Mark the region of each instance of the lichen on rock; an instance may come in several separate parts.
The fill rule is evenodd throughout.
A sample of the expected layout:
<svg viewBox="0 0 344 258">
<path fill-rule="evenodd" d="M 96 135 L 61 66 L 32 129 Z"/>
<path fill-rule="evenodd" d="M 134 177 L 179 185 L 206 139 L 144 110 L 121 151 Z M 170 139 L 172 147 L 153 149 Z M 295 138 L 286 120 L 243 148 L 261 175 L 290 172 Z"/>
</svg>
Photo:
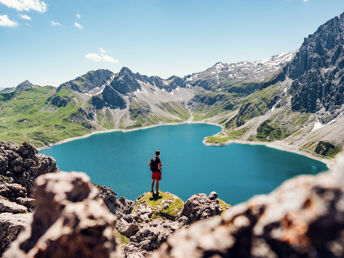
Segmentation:
<svg viewBox="0 0 344 258">
<path fill-rule="evenodd" d="M 170 193 L 166 192 L 161 192 L 157 195 L 150 193 L 146 193 L 140 196 L 136 202 L 132 210 L 132 216 L 136 217 L 142 221 L 145 221 L 159 217 L 173 219 L 177 218 L 181 214 L 184 204 L 184 202 L 178 197 Z"/>
</svg>

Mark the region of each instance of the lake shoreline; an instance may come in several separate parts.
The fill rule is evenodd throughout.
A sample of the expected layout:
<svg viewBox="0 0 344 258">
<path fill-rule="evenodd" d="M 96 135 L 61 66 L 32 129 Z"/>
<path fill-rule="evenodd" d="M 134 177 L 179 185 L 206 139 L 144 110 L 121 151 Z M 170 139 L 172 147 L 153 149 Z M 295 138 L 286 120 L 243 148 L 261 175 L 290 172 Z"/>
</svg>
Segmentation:
<svg viewBox="0 0 344 258">
<path fill-rule="evenodd" d="M 80 136 L 72 137 L 64 139 L 54 143 L 50 144 L 47 146 L 36 148 L 40 151 L 51 147 L 69 142 L 76 140 L 83 139 L 90 137 L 93 135 L 99 134 L 103 134 L 115 132 L 121 132 L 126 133 L 136 131 L 149 129 L 161 126 L 184 125 L 182 124 L 205 124 L 217 126 L 221 128 L 221 132 L 223 130 L 223 126 L 218 124 L 209 122 L 201 121 L 184 121 L 186 122 L 176 123 L 165 123 L 140 127 L 129 129 L 110 129 L 106 130 L 96 131 Z"/>
<path fill-rule="evenodd" d="M 205 137 L 202 143 L 208 146 L 216 146 L 218 147 L 223 146 L 227 146 L 234 143 L 238 144 L 255 145 L 259 145 L 266 146 L 266 147 L 288 152 L 295 153 L 299 155 L 305 156 L 314 160 L 317 160 L 326 164 L 329 169 L 333 166 L 333 160 L 320 157 L 308 152 L 300 150 L 298 147 L 286 144 L 278 141 L 272 142 L 249 141 L 239 140 L 229 140 L 223 143 L 210 143 L 206 142 Z"/>
<path fill-rule="evenodd" d="M 300 150 L 295 146 L 290 145 L 280 142 L 263 142 L 255 141 L 233 140 L 229 140 L 226 142 L 218 144 L 214 143 L 206 143 L 206 136 L 203 140 L 203 144 L 207 146 L 217 146 L 217 147 L 229 145 L 233 143 L 241 144 L 254 145 L 263 145 L 267 147 L 284 151 L 295 153 L 325 163 L 329 169 L 332 167 L 333 160 L 328 159 L 320 157 L 308 152 Z M 62 144 L 76 140 L 83 139 L 90 137 L 97 134 L 104 134 L 114 132 L 121 132 L 125 133 L 153 128 L 161 126 L 167 126 L 189 124 L 205 124 L 217 126 L 221 128 L 221 133 L 223 130 L 223 126 L 219 124 L 203 121 L 186 121 L 179 123 L 165 123 L 135 128 L 129 129 L 111 129 L 92 132 L 85 135 L 67 138 L 63 140 L 53 143 L 48 146 L 38 148 L 39 151 L 58 145 Z"/>
</svg>

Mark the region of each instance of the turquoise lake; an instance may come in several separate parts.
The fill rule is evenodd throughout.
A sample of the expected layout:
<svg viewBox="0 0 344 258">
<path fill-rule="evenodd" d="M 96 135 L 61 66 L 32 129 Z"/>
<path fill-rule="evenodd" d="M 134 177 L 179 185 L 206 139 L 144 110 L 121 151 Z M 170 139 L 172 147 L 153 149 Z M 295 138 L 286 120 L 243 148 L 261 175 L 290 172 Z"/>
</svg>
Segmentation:
<svg viewBox="0 0 344 258">
<path fill-rule="evenodd" d="M 186 200 L 192 195 L 198 193 L 204 193 L 208 194 L 212 191 L 216 191 L 220 198 L 231 204 L 235 204 L 245 201 L 254 195 L 271 192 L 285 180 L 300 174 L 315 174 L 327 170 L 327 166 L 323 163 L 300 155 L 257 145 L 232 144 L 220 147 L 206 146 L 202 143 L 203 137 L 215 134 L 220 131 L 220 127 L 204 124 L 181 124 L 183 125 L 162 126 L 141 130 L 126 132 L 114 132 L 94 135 L 51 147 L 39 152 L 54 157 L 60 169 L 64 171 L 82 171 L 88 174 L 94 183 L 107 186 L 114 190 L 118 195 L 134 200 L 144 192 L 150 191 L 151 179 L 151 173 L 147 163 L 153 156 L 156 149 L 160 150 L 163 167 L 160 185 L 161 190 L 171 192 Z"/>
</svg>

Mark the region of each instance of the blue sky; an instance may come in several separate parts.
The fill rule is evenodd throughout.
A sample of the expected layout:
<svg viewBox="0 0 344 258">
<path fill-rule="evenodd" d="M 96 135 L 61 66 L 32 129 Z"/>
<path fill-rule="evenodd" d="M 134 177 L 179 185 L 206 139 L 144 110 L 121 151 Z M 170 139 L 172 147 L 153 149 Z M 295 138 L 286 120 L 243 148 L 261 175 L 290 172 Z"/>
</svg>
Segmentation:
<svg viewBox="0 0 344 258">
<path fill-rule="evenodd" d="M 231 62 L 262 59 L 276 54 L 295 50 L 302 44 L 304 37 L 312 33 L 323 23 L 344 11 L 344 0 L 170 0 L 0 0 L 0 87 L 12 87 L 27 79 L 36 84 L 58 86 L 59 84 L 95 69 L 104 68 L 117 72 L 124 66 L 142 74 L 166 77 L 177 75 L 181 76 L 206 69 L 218 61 Z"/>
</svg>

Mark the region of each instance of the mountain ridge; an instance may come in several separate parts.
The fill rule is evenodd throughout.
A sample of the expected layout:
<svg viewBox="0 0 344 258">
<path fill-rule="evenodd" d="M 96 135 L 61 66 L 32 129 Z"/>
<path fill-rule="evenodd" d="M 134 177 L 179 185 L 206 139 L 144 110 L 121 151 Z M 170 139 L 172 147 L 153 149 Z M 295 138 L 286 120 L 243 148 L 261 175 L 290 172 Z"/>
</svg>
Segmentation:
<svg viewBox="0 0 344 258">
<path fill-rule="evenodd" d="M 102 69 L 91 71 L 62 84 L 55 90 L 50 87 L 32 87 L 28 81 L 23 83 L 17 92 L 0 91 L 1 136 L 8 140 L 31 139 L 36 146 L 47 145 L 66 138 L 79 136 L 96 131 L 112 129 L 129 129 L 166 123 L 179 123 L 187 121 L 215 123 L 223 126 L 223 131 L 217 135 L 207 138 L 205 142 L 217 144 L 229 143 L 233 140 L 270 142 L 277 141 L 291 145 L 301 150 L 322 155 L 327 152 L 334 156 L 344 145 L 344 130 L 342 130 L 344 121 L 343 96 L 344 86 L 344 53 L 342 49 L 344 34 L 344 13 L 321 25 L 316 32 L 308 36 L 297 51 L 275 55 L 269 58 L 252 62 L 246 61 L 229 64 L 218 62 L 206 70 L 182 77 L 174 76 L 164 79 L 158 76 L 148 76 L 132 72 L 128 67 L 124 67 L 117 73 Z M 32 99 L 27 104 L 17 101 Z M 44 116 L 45 120 L 40 119 L 36 116 Z"/>
</svg>

